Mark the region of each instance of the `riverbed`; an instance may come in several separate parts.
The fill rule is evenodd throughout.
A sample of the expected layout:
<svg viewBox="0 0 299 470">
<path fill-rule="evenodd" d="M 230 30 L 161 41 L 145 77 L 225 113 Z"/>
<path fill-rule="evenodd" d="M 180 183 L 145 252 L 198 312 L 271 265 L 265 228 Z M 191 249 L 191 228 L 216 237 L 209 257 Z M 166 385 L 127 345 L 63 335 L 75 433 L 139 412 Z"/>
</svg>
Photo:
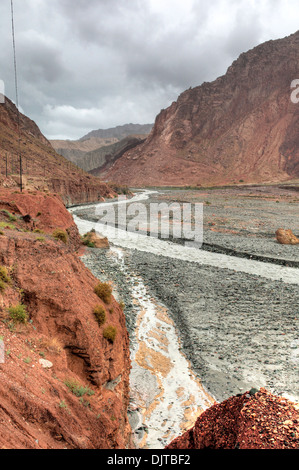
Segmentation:
<svg viewBox="0 0 299 470">
<path fill-rule="evenodd" d="M 244 392 L 252 387 L 265 387 L 273 393 L 298 401 L 298 373 L 299 351 L 298 318 L 299 292 L 298 247 L 283 247 L 275 242 L 273 230 L 278 221 L 273 220 L 272 208 L 286 204 L 283 223 L 290 224 L 293 212 L 298 209 L 296 197 L 279 198 L 275 193 L 271 200 L 253 196 L 244 198 L 233 195 L 235 206 L 227 193 L 219 197 L 214 193 L 200 194 L 205 205 L 204 234 L 205 249 L 187 246 L 178 240 L 166 240 L 137 233 L 129 233 L 108 225 L 99 227 L 95 213 L 99 205 L 81 207 L 71 210 L 81 235 L 94 227 L 109 238 L 110 250 L 89 249 L 82 259 L 92 272 L 102 280 L 112 280 L 114 284 L 114 296 L 125 303 L 125 311 L 131 343 L 132 372 L 131 377 L 131 404 L 129 416 L 138 446 L 144 448 L 162 448 L 176 436 L 193 425 L 197 416 L 215 401 L 221 401 L 232 395 Z M 154 200 L 190 200 L 190 193 L 144 191 L 136 195 L 135 199 L 120 202 L 128 205 L 137 200 L 148 204 Z M 259 232 L 256 220 L 249 215 L 250 224 L 244 221 L 248 202 L 258 204 L 260 211 L 264 208 L 265 217 L 259 212 L 258 219 L 263 229 Z M 231 226 L 223 220 L 225 214 L 222 209 L 219 223 L 219 201 L 226 201 L 227 209 L 233 211 L 236 221 L 230 219 Z M 240 208 L 239 213 L 235 211 L 236 201 Z M 191 198 L 200 198 L 192 193 Z M 117 205 L 117 201 L 106 203 Z"/>
</svg>

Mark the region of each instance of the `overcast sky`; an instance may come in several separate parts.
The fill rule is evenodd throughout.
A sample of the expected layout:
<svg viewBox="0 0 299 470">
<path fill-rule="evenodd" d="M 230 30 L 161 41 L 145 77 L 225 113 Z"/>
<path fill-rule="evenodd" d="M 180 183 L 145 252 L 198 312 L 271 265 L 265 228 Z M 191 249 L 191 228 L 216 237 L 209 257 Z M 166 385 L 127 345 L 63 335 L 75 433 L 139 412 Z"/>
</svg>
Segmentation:
<svg viewBox="0 0 299 470">
<path fill-rule="evenodd" d="M 185 89 L 199 85 L 205 81 L 211 81 L 224 74 L 229 66 L 240 54 L 267 40 L 288 36 L 299 29 L 299 11 L 298 0 L 14 0 L 19 96 L 19 102 L 23 112 L 36 122 L 48 139 L 77 139 L 94 129 L 111 127 L 128 123 L 152 123 L 162 108 L 168 107 Z M 4 80 L 6 95 L 15 102 L 10 9 L 10 0 L 0 0 L 0 79 Z"/>
</svg>

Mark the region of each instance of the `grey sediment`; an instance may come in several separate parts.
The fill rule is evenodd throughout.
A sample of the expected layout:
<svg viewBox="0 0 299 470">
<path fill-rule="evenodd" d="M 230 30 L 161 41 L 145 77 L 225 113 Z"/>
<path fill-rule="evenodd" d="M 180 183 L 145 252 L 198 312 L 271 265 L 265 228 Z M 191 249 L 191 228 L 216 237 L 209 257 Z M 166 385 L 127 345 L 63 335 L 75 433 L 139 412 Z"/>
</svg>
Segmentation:
<svg viewBox="0 0 299 470">
<path fill-rule="evenodd" d="M 299 401 L 298 379 L 299 347 L 298 320 L 299 316 L 299 286 L 243 272 L 155 255 L 136 250 L 123 250 L 128 271 L 140 275 L 149 292 L 159 303 L 167 308 L 179 332 L 183 350 L 193 369 L 209 393 L 219 402 L 235 394 L 244 392 L 252 387 L 264 387 L 273 393 Z M 217 197 L 213 194 L 209 196 L 213 204 L 212 209 L 209 204 L 205 209 L 203 250 L 232 256 L 297 268 L 299 263 L 299 246 L 279 245 L 275 239 L 275 230 L 281 226 L 290 227 L 299 205 L 280 202 L 281 213 L 277 212 L 275 201 L 237 200 L 236 206 L 238 210 L 234 222 L 238 229 L 238 234 L 210 231 L 209 219 L 219 211 L 223 217 L 223 208 L 217 207 Z M 134 341 L 135 324 L 137 312 L 131 296 L 131 280 L 117 265 L 109 255 L 109 250 L 88 249 L 82 260 L 99 279 L 113 280 L 119 300 L 124 300 L 127 325 L 131 340 Z M 238 216 L 247 222 L 252 219 L 252 212 L 257 206 L 262 227 L 259 231 L 240 228 Z M 98 222 L 91 209 L 79 209 L 77 215 L 87 220 Z M 172 242 L 184 244 L 184 240 L 173 239 Z M 158 200 L 153 196 L 145 204 Z M 230 228 L 235 229 L 233 222 Z"/>
</svg>

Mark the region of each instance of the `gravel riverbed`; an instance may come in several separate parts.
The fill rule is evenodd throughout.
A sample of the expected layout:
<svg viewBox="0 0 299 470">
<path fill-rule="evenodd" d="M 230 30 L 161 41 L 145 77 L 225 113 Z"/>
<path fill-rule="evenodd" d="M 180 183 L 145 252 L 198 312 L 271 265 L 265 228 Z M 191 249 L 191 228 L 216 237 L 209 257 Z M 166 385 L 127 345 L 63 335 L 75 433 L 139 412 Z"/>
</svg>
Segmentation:
<svg viewBox="0 0 299 470">
<path fill-rule="evenodd" d="M 205 388 L 219 402 L 232 395 L 243 392 L 253 387 L 264 387 L 275 394 L 285 396 L 295 401 L 299 400 L 298 382 L 299 342 L 298 324 L 299 316 L 299 269 L 297 282 L 286 282 L 282 277 L 276 279 L 232 268 L 227 268 L 170 257 L 166 253 L 158 255 L 137 249 L 122 248 L 124 253 L 124 262 L 130 271 L 141 277 L 150 295 L 167 308 L 176 326 L 184 352 L 192 367 Z M 153 195 L 145 202 L 160 201 L 195 201 L 204 203 L 204 241 L 206 250 L 225 253 L 235 249 L 239 258 L 243 256 L 250 260 L 250 256 L 269 259 L 272 265 L 293 266 L 292 276 L 296 278 L 299 259 L 299 246 L 280 246 L 275 239 L 275 230 L 280 227 L 291 228 L 298 236 L 298 193 L 284 190 L 264 188 L 254 188 L 246 192 L 212 191 L 204 193 L 200 191 L 167 191 Z M 101 279 L 113 280 L 118 298 L 124 301 L 128 329 L 133 343 L 138 308 L 134 305 L 130 275 L 122 272 L 111 255 L 110 250 L 89 249 L 83 257 L 84 263 Z M 95 220 L 93 208 L 79 208 L 74 211 L 86 220 Z"/>
</svg>

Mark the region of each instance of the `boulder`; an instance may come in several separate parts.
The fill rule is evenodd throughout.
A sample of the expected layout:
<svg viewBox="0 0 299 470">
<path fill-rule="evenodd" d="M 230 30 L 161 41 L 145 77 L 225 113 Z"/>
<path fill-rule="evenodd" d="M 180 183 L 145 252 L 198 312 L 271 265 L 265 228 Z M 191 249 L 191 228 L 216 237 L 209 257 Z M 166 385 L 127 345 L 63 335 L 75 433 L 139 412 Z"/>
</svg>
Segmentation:
<svg viewBox="0 0 299 470">
<path fill-rule="evenodd" d="M 276 231 L 276 237 L 277 241 L 281 244 L 287 244 L 294 245 L 299 244 L 299 240 L 293 233 L 291 229 L 283 229 L 281 228 Z"/>
<path fill-rule="evenodd" d="M 100 236 L 100 235 L 93 230 L 90 231 L 83 236 L 83 244 L 90 247 L 99 248 L 109 248 L 109 242 L 107 238 L 107 237 Z"/>
</svg>

